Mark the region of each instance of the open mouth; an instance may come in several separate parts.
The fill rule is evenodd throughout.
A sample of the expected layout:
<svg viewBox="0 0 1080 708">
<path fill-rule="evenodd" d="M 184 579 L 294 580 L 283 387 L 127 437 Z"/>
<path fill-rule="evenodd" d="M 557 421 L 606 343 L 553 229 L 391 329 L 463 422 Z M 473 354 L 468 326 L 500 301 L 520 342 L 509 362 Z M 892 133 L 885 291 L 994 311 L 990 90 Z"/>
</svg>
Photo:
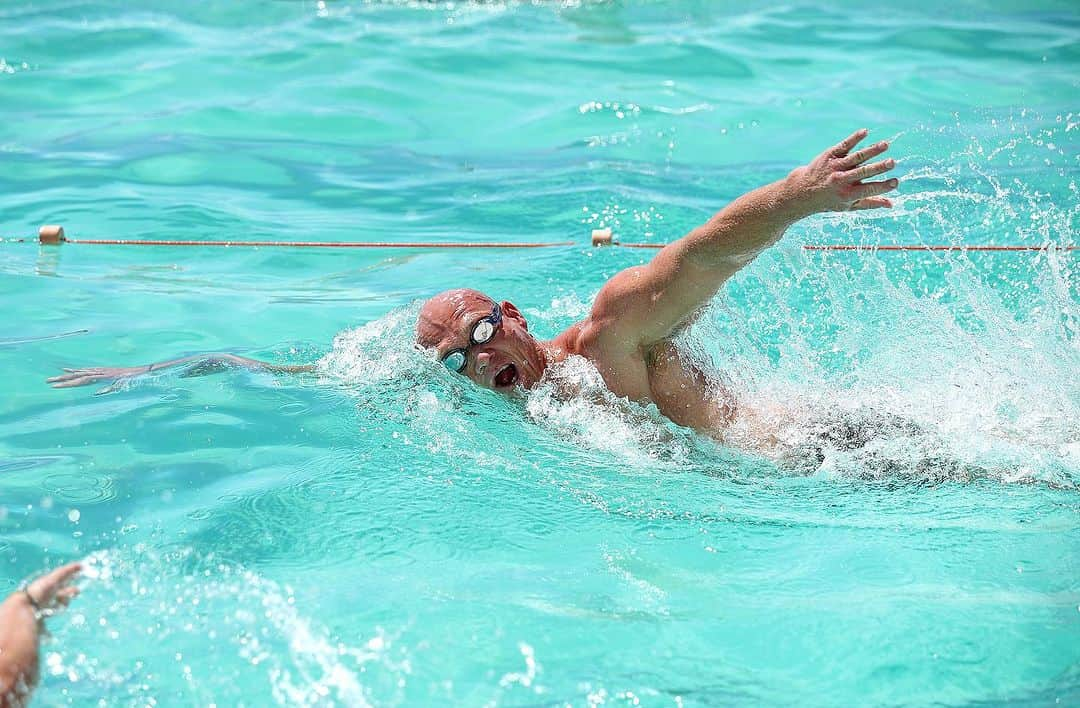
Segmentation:
<svg viewBox="0 0 1080 708">
<path fill-rule="evenodd" d="M 493 380 L 494 385 L 498 388 L 502 388 L 512 386 L 518 381 L 518 373 L 516 367 L 513 363 L 508 363 L 497 373 Z"/>
</svg>

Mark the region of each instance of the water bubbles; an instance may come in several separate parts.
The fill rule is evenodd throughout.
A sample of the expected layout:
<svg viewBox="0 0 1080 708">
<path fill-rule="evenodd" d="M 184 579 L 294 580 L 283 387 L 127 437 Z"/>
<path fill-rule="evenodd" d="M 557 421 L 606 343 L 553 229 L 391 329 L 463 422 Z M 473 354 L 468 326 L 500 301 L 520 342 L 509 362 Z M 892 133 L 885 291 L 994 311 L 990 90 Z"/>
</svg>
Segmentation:
<svg viewBox="0 0 1080 708">
<path fill-rule="evenodd" d="M 641 111 L 641 107 L 633 102 L 624 104 L 617 101 L 608 101 L 604 102 L 596 101 L 587 101 L 578 106 L 579 113 L 583 115 L 602 112 L 615 117 L 619 121 L 627 117 L 636 117 L 640 115 Z"/>
<path fill-rule="evenodd" d="M 78 523 L 81 517 L 81 512 L 77 509 L 72 509 L 68 511 L 67 516 L 68 520 L 72 523 Z"/>
<path fill-rule="evenodd" d="M 531 646 L 521 641 L 518 646 L 524 660 L 525 668 L 525 672 L 510 672 L 505 674 L 500 678 L 499 686 L 504 688 L 514 684 L 518 684 L 526 688 L 533 688 L 533 685 L 536 680 L 540 668 L 535 658 L 535 651 Z M 538 685 L 534 689 L 538 694 L 543 692 Z"/>
<path fill-rule="evenodd" d="M 47 670 L 51 675 L 56 676 L 64 674 L 65 670 L 62 656 L 57 652 L 49 652 L 45 658 L 45 663 Z"/>
</svg>

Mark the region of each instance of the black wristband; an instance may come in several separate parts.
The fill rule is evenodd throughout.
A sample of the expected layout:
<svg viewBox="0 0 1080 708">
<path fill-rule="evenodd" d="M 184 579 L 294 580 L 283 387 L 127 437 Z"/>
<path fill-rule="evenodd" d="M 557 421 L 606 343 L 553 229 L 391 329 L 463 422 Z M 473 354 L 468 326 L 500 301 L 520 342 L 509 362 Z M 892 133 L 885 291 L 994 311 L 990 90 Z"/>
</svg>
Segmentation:
<svg viewBox="0 0 1080 708">
<path fill-rule="evenodd" d="M 39 617 L 41 616 L 43 612 L 42 608 L 29 591 L 28 587 L 23 587 L 22 590 L 23 593 L 32 607 L 36 615 Z"/>
</svg>

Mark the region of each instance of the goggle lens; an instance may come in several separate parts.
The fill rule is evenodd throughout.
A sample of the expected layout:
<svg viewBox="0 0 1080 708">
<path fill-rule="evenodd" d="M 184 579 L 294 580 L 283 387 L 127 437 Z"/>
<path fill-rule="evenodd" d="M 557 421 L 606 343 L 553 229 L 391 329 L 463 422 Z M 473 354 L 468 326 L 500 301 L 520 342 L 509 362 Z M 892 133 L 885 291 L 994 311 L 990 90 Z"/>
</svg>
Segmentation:
<svg viewBox="0 0 1080 708">
<path fill-rule="evenodd" d="M 477 323 L 472 332 L 472 340 L 474 344 L 483 344 L 489 341 L 494 336 L 495 330 L 494 324 L 488 319 L 484 319 Z"/>
<path fill-rule="evenodd" d="M 495 303 L 491 315 L 477 322 L 474 326 L 470 336 L 470 345 L 485 344 L 494 337 L 497 325 L 501 322 L 502 314 L 500 306 Z M 447 368 L 458 373 L 462 372 L 466 365 L 466 349 L 456 349 L 446 354 L 442 359 Z"/>
<path fill-rule="evenodd" d="M 448 369 L 455 372 L 459 372 L 465 367 L 466 359 L 466 355 L 464 351 L 460 350 L 456 350 L 449 353 L 443 360 L 443 362 Z"/>
</svg>

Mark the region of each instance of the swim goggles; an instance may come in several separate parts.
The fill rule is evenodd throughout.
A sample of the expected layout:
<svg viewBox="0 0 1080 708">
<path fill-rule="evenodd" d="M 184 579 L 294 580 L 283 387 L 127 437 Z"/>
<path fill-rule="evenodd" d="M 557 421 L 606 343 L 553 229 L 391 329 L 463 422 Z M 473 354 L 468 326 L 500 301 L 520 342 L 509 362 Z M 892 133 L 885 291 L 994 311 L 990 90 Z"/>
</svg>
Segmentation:
<svg viewBox="0 0 1080 708">
<path fill-rule="evenodd" d="M 501 308 L 498 303 L 493 303 L 492 314 L 481 319 L 474 324 L 470 334 L 470 346 L 484 344 L 488 342 L 493 338 L 497 328 L 501 324 L 502 316 Z M 460 373 L 466 368 L 468 346 L 451 350 L 444 355 L 441 360 L 446 367 L 452 371 Z"/>
</svg>

